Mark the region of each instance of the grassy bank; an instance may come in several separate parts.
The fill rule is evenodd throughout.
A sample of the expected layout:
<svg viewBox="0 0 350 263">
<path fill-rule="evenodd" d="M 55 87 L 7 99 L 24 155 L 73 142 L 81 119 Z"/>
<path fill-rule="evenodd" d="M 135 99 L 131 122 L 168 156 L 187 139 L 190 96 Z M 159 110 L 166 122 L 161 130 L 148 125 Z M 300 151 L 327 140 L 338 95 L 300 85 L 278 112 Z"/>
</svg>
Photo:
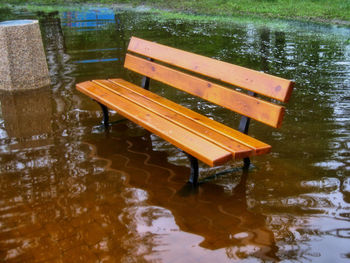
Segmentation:
<svg viewBox="0 0 350 263">
<path fill-rule="evenodd" d="M 331 22 L 339 22 L 344 21 L 350 22 L 350 1 L 346 0 L 200 0 L 177 0 L 179 1 L 168 0 L 81 0 L 8 0 L 3 3 L 16 4 L 55 4 L 64 5 L 78 3 L 120 4 L 145 5 L 156 8 L 194 14 L 215 15 L 222 15 L 227 16 L 232 15 L 243 14 L 257 15 L 267 17 L 309 20 Z"/>
</svg>

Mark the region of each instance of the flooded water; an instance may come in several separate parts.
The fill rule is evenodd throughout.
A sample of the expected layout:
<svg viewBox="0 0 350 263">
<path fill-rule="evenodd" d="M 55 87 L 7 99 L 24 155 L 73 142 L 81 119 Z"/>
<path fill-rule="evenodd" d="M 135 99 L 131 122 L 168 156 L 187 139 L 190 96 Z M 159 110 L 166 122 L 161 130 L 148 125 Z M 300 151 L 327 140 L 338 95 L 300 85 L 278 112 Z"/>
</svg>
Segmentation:
<svg viewBox="0 0 350 263">
<path fill-rule="evenodd" d="M 350 258 L 350 28 L 284 21 L 208 21 L 188 21 L 181 19 L 165 19 L 154 14 L 101 8 L 92 8 L 82 12 L 37 13 L 7 9 L 0 10 L 0 21 L 11 19 L 39 19 L 52 83 L 51 87 L 23 93 L 5 93 L 1 95 L 0 128 L 0 262 L 265 262 L 348 262 Z M 128 121 L 117 122 L 107 133 L 99 125 L 102 115 L 98 106 L 88 98 L 75 90 L 75 83 L 90 79 L 120 77 L 139 84 L 140 77 L 125 70 L 122 66 L 129 39 L 132 35 L 294 80 L 296 85 L 282 128 L 278 130 L 253 122 L 249 134 L 272 145 L 272 154 L 253 158 L 254 168 L 247 174 L 240 171 L 225 175 L 202 185 L 196 190 L 186 189 L 189 167 L 185 156 L 171 145 Z M 240 118 L 234 114 L 205 102 L 194 99 L 171 88 L 152 82 L 150 89 L 235 128 Z M 216 171 L 203 166 L 201 170 L 203 175 L 210 175 Z"/>
</svg>

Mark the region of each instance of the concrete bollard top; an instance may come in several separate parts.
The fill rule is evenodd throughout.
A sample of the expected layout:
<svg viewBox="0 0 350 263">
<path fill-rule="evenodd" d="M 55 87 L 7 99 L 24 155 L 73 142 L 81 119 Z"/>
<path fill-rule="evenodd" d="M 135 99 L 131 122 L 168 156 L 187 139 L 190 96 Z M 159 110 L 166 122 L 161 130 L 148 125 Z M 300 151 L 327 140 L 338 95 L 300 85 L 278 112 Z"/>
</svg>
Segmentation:
<svg viewBox="0 0 350 263">
<path fill-rule="evenodd" d="M 15 20 L 9 21 L 0 22 L 0 90 L 8 91 L 36 89 L 50 84 L 49 74 L 39 26 L 38 20 Z"/>
<path fill-rule="evenodd" d="M 9 26 L 18 26 L 31 24 L 36 23 L 38 23 L 38 20 L 8 20 L 10 21 L 6 21 L 0 22 L 0 26 L 4 26 L 2 27 Z"/>
</svg>

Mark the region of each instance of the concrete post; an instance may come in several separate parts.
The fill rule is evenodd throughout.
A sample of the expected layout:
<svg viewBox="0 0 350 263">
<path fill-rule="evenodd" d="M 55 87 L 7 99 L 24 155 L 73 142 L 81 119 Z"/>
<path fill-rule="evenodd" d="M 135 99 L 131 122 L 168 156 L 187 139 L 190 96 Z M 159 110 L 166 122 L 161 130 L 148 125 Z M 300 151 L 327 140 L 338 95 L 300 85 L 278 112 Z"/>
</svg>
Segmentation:
<svg viewBox="0 0 350 263">
<path fill-rule="evenodd" d="M 49 74 L 41 36 L 39 25 L 37 20 L 16 20 L 10 21 L 0 22 L 0 90 L 12 91 L 15 90 L 27 90 L 39 88 L 50 84 Z"/>
</svg>

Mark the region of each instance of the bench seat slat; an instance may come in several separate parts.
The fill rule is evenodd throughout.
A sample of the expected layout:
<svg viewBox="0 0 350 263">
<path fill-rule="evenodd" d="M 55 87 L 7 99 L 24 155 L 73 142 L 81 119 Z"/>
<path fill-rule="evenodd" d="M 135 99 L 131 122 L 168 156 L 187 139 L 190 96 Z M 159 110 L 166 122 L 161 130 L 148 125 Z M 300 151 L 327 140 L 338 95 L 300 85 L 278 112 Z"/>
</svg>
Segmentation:
<svg viewBox="0 0 350 263">
<path fill-rule="evenodd" d="M 234 158 L 244 158 L 252 155 L 252 149 L 240 143 L 229 137 L 223 135 L 219 133 L 212 129 L 210 129 L 191 119 L 183 115 L 176 112 L 171 109 L 153 101 L 146 96 L 140 94 L 132 90 L 125 88 L 122 86 L 107 80 L 94 80 L 93 82 L 131 101 L 132 102 L 153 112 L 183 128 L 184 128 L 197 135 L 231 152 Z"/>
<path fill-rule="evenodd" d="M 194 95 L 216 104 L 220 105 L 236 112 L 254 119 L 276 128 L 281 126 L 284 113 L 284 107 L 274 104 L 268 102 L 222 86 L 190 75 L 144 59 L 128 54 L 127 53 L 124 66 L 129 69 L 146 76 Z"/>
<path fill-rule="evenodd" d="M 293 87 L 293 82 L 288 80 L 232 64 L 181 50 L 145 40 L 136 37 L 132 37 L 128 46 L 128 50 L 141 55 L 148 57 L 191 71 L 243 88 L 263 95 L 272 98 L 285 102 L 289 101 Z"/>
<path fill-rule="evenodd" d="M 109 108 L 115 110 L 120 114 L 166 140 L 205 163 L 211 166 L 223 164 L 233 158 L 232 153 L 181 127 L 138 105 L 90 81 L 88 81 L 77 84 L 77 89 L 88 96 L 105 105 Z"/>
<path fill-rule="evenodd" d="M 110 79 L 109 81 L 114 83 L 124 88 L 146 97 L 149 101 L 150 100 L 190 119 L 194 122 L 196 122 L 218 133 L 234 140 L 239 143 L 248 147 L 252 149 L 252 155 L 259 155 L 269 153 L 271 149 L 271 146 L 254 138 L 229 127 L 216 121 L 206 117 L 198 113 L 180 105 L 169 100 L 154 93 L 141 88 L 134 84 L 122 79 Z M 236 158 L 244 157 L 237 154 Z"/>
</svg>

